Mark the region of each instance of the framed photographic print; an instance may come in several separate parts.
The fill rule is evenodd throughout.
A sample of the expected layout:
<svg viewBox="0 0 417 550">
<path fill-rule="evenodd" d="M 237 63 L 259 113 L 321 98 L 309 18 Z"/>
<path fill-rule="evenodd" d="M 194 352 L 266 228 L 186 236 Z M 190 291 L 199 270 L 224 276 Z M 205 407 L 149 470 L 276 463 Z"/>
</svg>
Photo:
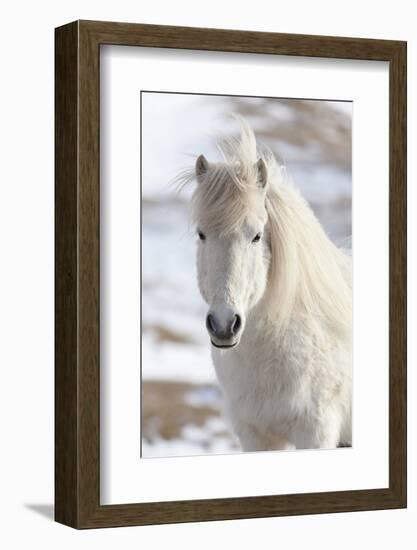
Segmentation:
<svg viewBox="0 0 417 550">
<path fill-rule="evenodd" d="M 77 21 L 56 29 L 56 521 L 77 528 L 88 528 L 398 508 L 406 507 L 406 46 L 405 42 L 85 21 Z"/>
</svg>

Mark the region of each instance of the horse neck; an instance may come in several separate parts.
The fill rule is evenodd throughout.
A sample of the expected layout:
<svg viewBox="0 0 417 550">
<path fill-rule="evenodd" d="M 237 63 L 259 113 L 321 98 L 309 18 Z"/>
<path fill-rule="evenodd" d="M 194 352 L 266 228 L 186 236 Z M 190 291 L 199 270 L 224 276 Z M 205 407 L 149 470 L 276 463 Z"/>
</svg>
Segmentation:
<svg viewBox="0 0 417 550">
<path fill-rule="evenodd" d="M 271 262 L 267 288 L 264 297 L 255 309 L 253 317 L 254 324 L 259 325 L 267 319 L 275 324 L 278 331 L 283 330 L 296 321 L 302 318 L 311 320 L 316 319 L 326 326 L 326 330 L 342 331 L 350 330 L 351 318 L 351 289 L 347 280 L 348 262 L 346 257 L 329 239 L 307 203 L 291 185 L 273 188 L 267 198 L 268 226 L 270 236 Z"/>
</svg>

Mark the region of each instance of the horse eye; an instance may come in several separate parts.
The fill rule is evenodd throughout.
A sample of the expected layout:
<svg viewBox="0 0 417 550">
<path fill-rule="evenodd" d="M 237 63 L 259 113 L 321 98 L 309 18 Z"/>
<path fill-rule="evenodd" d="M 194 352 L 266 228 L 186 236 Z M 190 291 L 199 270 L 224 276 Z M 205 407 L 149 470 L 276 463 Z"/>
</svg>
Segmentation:
<svg viewBox="0 0 417 550">
<path fill-rule="evenodd" d="M 200 240 L 204 241 L 206 238 L 204 234 L 200 231 L 197 232 L 197 233 Z"/>
<path fill-rule="evenodd" d="M 261 233 L 259 233 L 252 239 L 252 243 L 255 243 L 260 241 L 261 237 Z"/>
</svg>

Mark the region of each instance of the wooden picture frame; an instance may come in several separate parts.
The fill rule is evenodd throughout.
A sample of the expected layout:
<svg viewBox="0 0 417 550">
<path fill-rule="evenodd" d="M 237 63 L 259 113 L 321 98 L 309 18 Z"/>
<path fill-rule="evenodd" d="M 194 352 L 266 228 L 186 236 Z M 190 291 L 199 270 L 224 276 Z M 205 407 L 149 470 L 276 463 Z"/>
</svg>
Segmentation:
<svg viewBox="0 0 417 550">
<path fill-rule="evenodd" d="M 77 528 L 91 528 L 276 516 L 401 508 L 406 507 L 406 42 L 332 37 L 86 21 L 78 21 L 55 29 L 56 53 L 56 142 L 56 271 L 55 452 L 55 521 Z M 389 61 L 389 164 L 389 262 L 389 487 L 380 489 L 183 501 L 101 505 L 99 491 L 100 402 L 99 305 L 99 200 L 99 66 L 100 46 L 106 44 L 298 56 Z"/>
</svg>

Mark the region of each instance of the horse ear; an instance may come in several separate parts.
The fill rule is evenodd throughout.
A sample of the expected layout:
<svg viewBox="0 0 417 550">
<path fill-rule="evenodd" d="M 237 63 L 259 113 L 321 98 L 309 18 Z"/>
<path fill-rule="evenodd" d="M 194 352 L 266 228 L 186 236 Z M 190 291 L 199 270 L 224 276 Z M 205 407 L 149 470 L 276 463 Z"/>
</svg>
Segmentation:
<svg viewBox="0 0 417 550">
<path fill-rule="evenodd" d="M 201 179 L 201 177 L 205 175 L 209 168 L 209 163 L 205 157 L 203 156 L 205 155 L 201 155 L 197 158 L 195 168 L 197 179 L 199 182 Z"/>
<path fill-rule="evenodd" d="M 258 185 L 263 189 L 265 189 L 267 183 L 268 177 L 268 173 L 266 165 L 263 159 L 261 158 L 260 157 L 255 166 L 256 168 Z"/>
</svg>

